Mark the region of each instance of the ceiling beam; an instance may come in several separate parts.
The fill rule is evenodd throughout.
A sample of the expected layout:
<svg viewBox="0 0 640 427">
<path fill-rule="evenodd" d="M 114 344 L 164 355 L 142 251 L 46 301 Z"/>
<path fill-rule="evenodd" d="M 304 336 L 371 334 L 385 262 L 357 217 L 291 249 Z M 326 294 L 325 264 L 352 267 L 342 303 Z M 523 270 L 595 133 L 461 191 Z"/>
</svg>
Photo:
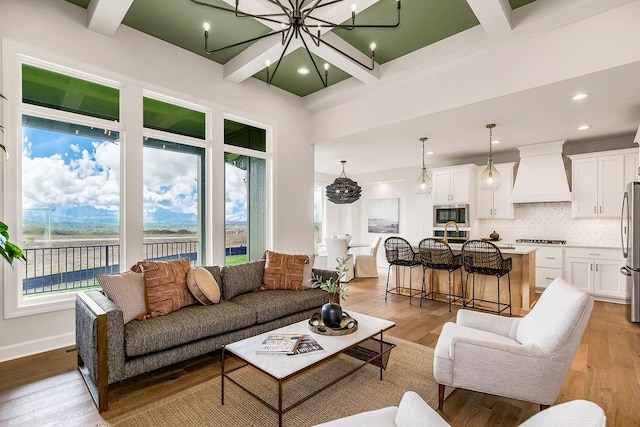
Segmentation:
<svg viewBox="0 0 640 427">
<path fill-rule="evenodd" d="M 88 28 L 92 30 L 106 35 L 112 37 L 117 30 L 134 0 L 91 0 L 87 8 L 88 22 Z"/>
<path fill-rule="evenodd" d="M 508 0 L 497 0 L 493 1 L 481 0 L 466 0 L 486 33 L 490 36 L 500 35 L 508 33 L 512 30 L 511 17 L 512 19 L 512 10 Z"/>
</svg>

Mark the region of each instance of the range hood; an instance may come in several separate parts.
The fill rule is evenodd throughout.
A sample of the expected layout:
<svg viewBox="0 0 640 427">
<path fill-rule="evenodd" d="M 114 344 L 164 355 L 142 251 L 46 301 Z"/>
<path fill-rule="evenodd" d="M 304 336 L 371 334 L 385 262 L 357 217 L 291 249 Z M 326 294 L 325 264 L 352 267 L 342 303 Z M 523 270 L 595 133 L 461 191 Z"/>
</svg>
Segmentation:
<svg viewBox="0 0 640 427">
<path fill-rule="evenodd" d="M 562 149 L 565 140 L 519 146 L 520 160 L 512 194 L 513 203 L 558 202 L 571 201 L 571 197 Z"/>
</svg>

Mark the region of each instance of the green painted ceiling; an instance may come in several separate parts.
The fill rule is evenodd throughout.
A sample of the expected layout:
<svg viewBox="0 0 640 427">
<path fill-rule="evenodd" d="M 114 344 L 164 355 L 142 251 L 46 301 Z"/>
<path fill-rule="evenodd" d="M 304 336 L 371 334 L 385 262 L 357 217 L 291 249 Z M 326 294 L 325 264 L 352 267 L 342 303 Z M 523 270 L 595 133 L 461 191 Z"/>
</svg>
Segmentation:
<svg viewBox="0 0 640 427">
<path fill-rule="evenodd" d="M 189 0 L 134 0 L 123 21 L 128 26 L 215 61 L 224 64 L 248 46 L 247 44 L 208 55 L 204 51 L 204 41 L 202 25 L 205 21 L 211 24 L 209 43 L 210 49 L 235 43 L 269 33 L 270 28 L 251 18 L 241 18 L 225 12 L 194 4 Z M 334 29 L 336 34 L 368 56 L 369 44 L 373 41 L 377 44 L 376 63 L 383 64 L 480 24 L 465 0 L 403 0 L 402 4 L 401 25 L 394 29 L 375 29 L 364 28 L 352 30 Z M 322 85 L 306 52 L 301 48 L 284 58 L 271 84 L 297 95 L 304 96 L 322 89 Z M 379 0 L 375 5 L 357 13 L 356 24 L 383 24 L 394 23 L 396 18 L 396 0 Z M 329 86 L 351 77 L 331 64 L 329 75 Z M 509 0 L 512 9 L 517 9 L 536 0 Z M 88 6 L 90 0 L 66 0 L 84 8 Z M 296 71 L 303 64 L 312 71 L 307 75 L 299 75 Z M 219 6 L 230 7 L 221 0 L 202 0 Z M 252 77 L 266 81 L 266 71 L 262 70 Z M 322 66 L 325 61 L 315 56 L 317 64 L 323 74 Z"/>
</svg>

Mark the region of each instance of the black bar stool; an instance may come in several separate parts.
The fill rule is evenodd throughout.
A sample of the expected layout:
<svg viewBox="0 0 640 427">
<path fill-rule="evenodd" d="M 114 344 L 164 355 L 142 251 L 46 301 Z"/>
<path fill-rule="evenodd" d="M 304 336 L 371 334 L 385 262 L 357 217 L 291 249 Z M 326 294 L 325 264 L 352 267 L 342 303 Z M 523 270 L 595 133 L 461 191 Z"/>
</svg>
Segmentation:
<svg viewBox="0 0 640 427">
<path fill-rule="evenodd" d="M 412 269 L 422 264 L 418 259 L 416 259 L 415 254 L 411 245 L 408 241 L 400 237 L 390 237 L 385 240 L 384 246 L 386 259 L 389 264 L 387 278 L 385 302 L 389 293 L 399 295 L 409 296 L 411 305 L 413 295 L 424 293 L 424 288 L 420 291 L 414 292 L 412 288 Z M 389 281 L 390 271 L 392 266 L 399 267 L 409 267 L 410 271 L 409 287 L 400 284 L 398 274 L 396 274 L 396 286 L 389 290 Z M 401 292 L 407 289 L 409 290 L 409 295 Z"/>
<path fill-rule="evenodd" d="M 473 274 L 472 289 L 472 298 L 469 300 L 463 300 L 463 305 L 475 308 L 475 301 L 480 301 L 497 304 L 497 309 L 494 311 L 480 308 L 481 310 L 492 311 L 498 314 L 509 308 L 509 314 L 512 315 L 510 276 L 510 272 L 512 268 L 512 262 L 511 258 L 504 259 L 500 250 L 496 245 L 487 241 L 475 240 L 471 240 L 462 245 L 462 252 L 463 266 L 467 273 L 466 284 L 466 289 L 468 292 L 468 282 L 469 274 Z M 498 292 L 497 302 L 481 299 L 475 297 L 475 274 L 494 276 L 497 278 Z M 509 304 L 500 303 L 500 278 L 506 274 L 508 278 L 508 286 Z"/>
<path fill-rule="evenodd" d="M 452 292 L 452 272 L 460 270 L 460 282 L 462 287 L 463 282 L 462 277 L 462 254 L 454 255 L 449 245 L 440 239 L 432 238 L 425 238 L 419 244 L 420 261 L 423 267 L 423 287 L 426 293 L 425 278 L 427 269 L 431 269 L 431 291 L 425 294 L 423 298 L 427 298 L 431 295 L 431 300 L 434 300 L 434 295 L 438 294 L 447 296 L 448 300 L 449 310 L 451 313 L 451 303 L 463 299 L 463 295 L 457 295 Z M 448 272 L 448 293 L 434 291 L 434 270 L 444 270 Z"/>
</svg>

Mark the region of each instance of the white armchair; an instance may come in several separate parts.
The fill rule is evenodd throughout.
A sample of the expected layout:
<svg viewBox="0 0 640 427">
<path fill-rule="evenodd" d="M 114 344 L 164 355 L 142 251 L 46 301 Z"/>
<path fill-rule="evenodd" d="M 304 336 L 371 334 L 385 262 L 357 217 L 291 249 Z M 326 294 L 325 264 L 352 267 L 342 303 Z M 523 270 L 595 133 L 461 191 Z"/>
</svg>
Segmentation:
<svg viewBox="0 0 640 427">
<path fill-rule="evenodd" d="M 554 403 L 557 398 L 586 326 L 593 306 L 593 298 L 562 279 L 556 279 L 545 290 L 532 310 L 524 318 L 512 318 L 466 310 L 459 310 L 456 323 L 449 322 L 444 325 L 434 351 L 434 377 L 439 386 L 439 409 L 443 406 L 445 385 L 538 403 L 543 409 Z"/>
<path fill-rule="evenodd" d="M 355 260 L 355 277 L 378 277 L 377 258 L 377 254 L 380 243 L 382 238 L 378 235 L 374 240 L 370 248 L 370 253 L 366 254 L 356 255 Z"/>
<path fill-rule="evenodd" d="M 398 406 L 392 406 L 356 414 L 318 425 L 315 427 L 351 427 L 355 426 L 396 427 L 449 427 L 451 426 L 414 391 L 406 391 Z M 530 418 L 519 426 L 524 427 L 574 426 L 584 427 L 606 427 L 606 417 L 603 410 L 595 403 L 584 400 L 575 400 L 554 406 L 539 413 Z"/>
<path fill-rule="evenodd" d="M 346 258 L 346 263 L 345 265 L 347 269 L 345 276 L 341 281 L 344 282 L 348 282 L 354 278 L 354 268 L 353 255 L 348 253 L 348 243 L 346 238 L 334 237 L 328 238 L 325 239 L 327 254 L 327 270 L 335 270 L 337 266 L 337 262 L 336 259 L 341 258 Z"/>
</svg>

